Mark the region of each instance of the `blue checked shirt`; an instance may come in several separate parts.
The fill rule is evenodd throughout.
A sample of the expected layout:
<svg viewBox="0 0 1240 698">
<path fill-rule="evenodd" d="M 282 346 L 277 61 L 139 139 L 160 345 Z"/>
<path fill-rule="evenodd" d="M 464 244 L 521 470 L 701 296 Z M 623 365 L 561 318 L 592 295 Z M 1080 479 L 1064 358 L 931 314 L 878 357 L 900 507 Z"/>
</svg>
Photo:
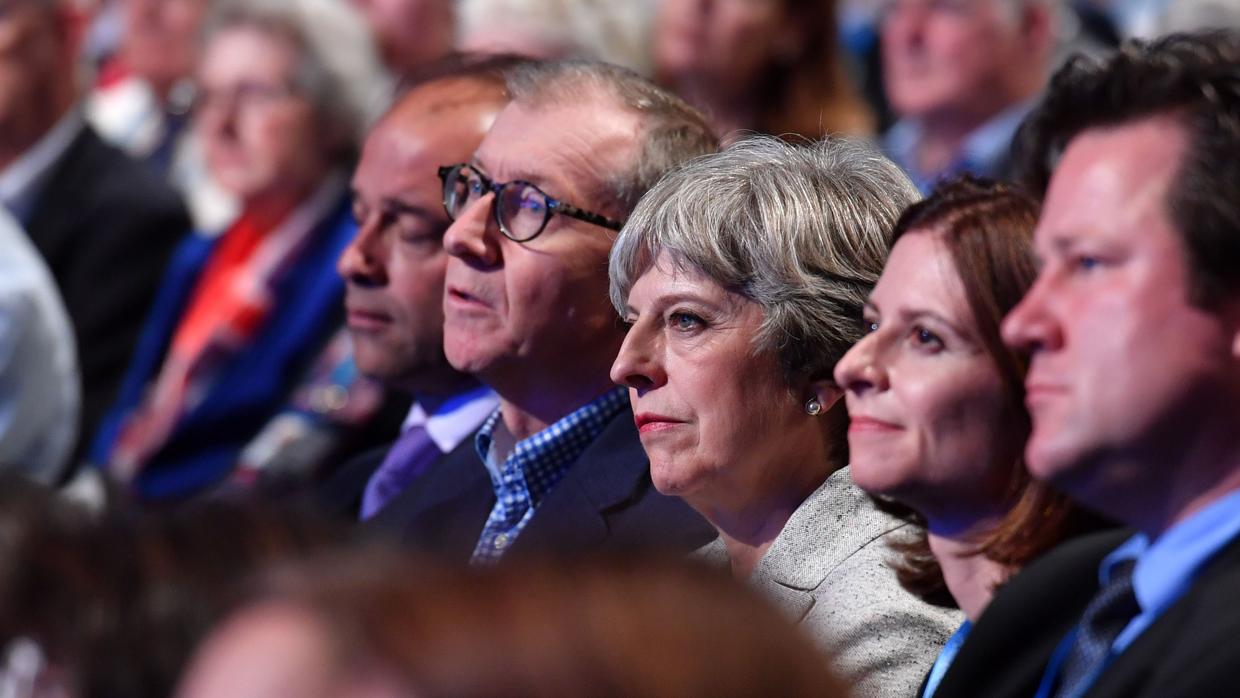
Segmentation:
<svg viewBox="0 0 1240 698">
<path fill-rule="evenodd" d="M 627 389 L 618 388 L 604 394 L 539 432 L 516 443 L 511 454 L 499 465 L 492 456 L 493 435 L 502 414 L 497 409 L 484 423 L 476 437 L 476 448 L 491 475 L 496 501 L 472 556 L 471 564 L 480 565 L 494 564 L 501 558 L 527 524 L 540 503 L 562 478 L 574 461 L 628 402 Z"/>
</svg>

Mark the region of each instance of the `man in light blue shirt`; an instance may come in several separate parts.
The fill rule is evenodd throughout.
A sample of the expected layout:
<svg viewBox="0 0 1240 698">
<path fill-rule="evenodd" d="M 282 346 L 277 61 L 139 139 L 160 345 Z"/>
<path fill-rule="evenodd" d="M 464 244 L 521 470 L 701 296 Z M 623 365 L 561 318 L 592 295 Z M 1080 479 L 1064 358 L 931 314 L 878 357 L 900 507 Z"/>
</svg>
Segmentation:
<svg viewBox="0 0 1240 698">
<path fill-rule="evenodd" d="M 1033 115 L 1029 163 L 1046 200 L 1034 237 L 1041 268 L 1036 283 L 1003 323 L 1005 341 L 1032 354 L 1025 396 L 1035 426 L 1025 452 L 1029 470 L 1083 504 L 1137 531 L 1117 548 L 1113 534 L 1052 553 L 1013 580 L 983 617 L 941 686 L 946 690 L 986 648 L 984 625 L 1023 629 L 1025 646 L 1050 649 L 1035 678 L 1038 697 L 1235 695 L 1240 660 L 1240 605 L 1233 600 L 1240 583 L 1240 272 L 1240 80 L 1240 32 L 1175 36 L 1149 45 L 1133 45 L 1100 65 L 1080 65 L 1056 77 L 1045 101 Z M 977 695 L 1005 695 L 976 682 L 968 688 Z M 992 657 L 1001 674 L 1021 661 Z M 1054 642 L 1039 645 L 1040 631 Z"/>
<path fill-rule="evenodd" d="M 888 3 L 881 20 L 884 90 L 898 120 L 882 138 L 884 151 L 907 171 L 922 193 L 928 193 L 940 179 L 964 172 L 998 178 L 1008 175 L 1010 143 L 1018 125 L 1045 83 L 1053 53 L 1058 17 L 1056 3 L 1051 0 L 894 0 Z"/>
</svg>

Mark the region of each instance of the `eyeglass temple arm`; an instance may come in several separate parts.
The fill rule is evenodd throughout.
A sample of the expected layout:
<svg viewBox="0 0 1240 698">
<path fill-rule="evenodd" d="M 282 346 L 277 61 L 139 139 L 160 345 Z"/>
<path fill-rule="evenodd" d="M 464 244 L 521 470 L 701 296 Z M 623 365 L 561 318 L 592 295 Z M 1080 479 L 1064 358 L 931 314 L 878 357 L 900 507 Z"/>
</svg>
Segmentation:
<svg viewBox="0 0 1240 698">
<path fill-rule="evenodd" d="M 619 221 L 597 214 L 557 201 L 553 201 L 551 207 L 555 212 L 582 220 L 587 222 L 618 231 L 623 227 L 623 223 Z"/>
</svg>

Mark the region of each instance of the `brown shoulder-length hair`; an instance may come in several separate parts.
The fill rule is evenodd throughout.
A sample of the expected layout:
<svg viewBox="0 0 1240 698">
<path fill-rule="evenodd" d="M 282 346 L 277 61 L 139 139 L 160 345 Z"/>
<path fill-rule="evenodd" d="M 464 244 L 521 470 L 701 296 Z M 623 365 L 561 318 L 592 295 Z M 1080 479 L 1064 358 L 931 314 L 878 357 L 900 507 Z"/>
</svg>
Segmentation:
<svg viewBox="0 0 1240 698">
<path fill-rule="evenodd" d="M 958 274 L 983 348 L 1000 373 L 1004 402 L 1021 421 L 1016 432 L 1023 443 L 1030 431 L 1030 420 L 1024 405 L 1024 378 L 1028 368 L 1028 357 L 1004 345 L 1000 335 L 1001 320 L 1021 299 L 1037 275 L 1031 242 L 1039 208 L 1037 201 L 1013 185 L 965 176 L 940 185 L 928 198 L 908 208 L 897 222 L 891 243 L 908 234 L 938 234 L 946 247 Z M 1015 570 L 1051 547 L 1088 526 L 1089 517 L 1059 493 L 1029 477 L 1019 444 L 1011 468 L 1009 496 L 1013 505 L 997 526 L 976 544 L 978 553 Z M 947 592 L 943 578 L 922 528 L 916 538 L 895 546 L 900 556 L 895 566 L 900 581 L 908 590 L 930 600 L 941 600 Z"/>
<path fill-rule="evenodd" d="M 781 0 L 784 11 L 795 25 L 804 29 L 795 53 L 771 60 L 749 87 L 748 101 L 757 106 L 754 123 L 745 125 L 757 132 L 795 140 L 787 137 L 821 138 L 826 135 L 870 135 L 877 126 L 874 115 L 861 96 L 847 68 L 839 42 L 836 0 Z M 660 74 L 655 76 L 660 83 L 675 87 L 668 75 Z"/>
</svg>

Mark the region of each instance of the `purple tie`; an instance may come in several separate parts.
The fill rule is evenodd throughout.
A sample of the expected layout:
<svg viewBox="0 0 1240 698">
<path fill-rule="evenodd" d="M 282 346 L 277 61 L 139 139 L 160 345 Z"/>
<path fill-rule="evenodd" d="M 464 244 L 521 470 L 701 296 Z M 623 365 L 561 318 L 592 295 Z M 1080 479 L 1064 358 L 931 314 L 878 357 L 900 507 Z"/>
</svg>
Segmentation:
<svg viewBox="0 0 1240 698">
<path fill-rule="evenodd" d="M 364 491 L 360 515 L 361 520 L 368 519 L 380 511 L 385 505 L 408 487 L 410 483 L 442 454 L 423 426 L 414 426 L 405 431 L 390 450 L 381 464 L 371 476 Z"/>
</svg>

